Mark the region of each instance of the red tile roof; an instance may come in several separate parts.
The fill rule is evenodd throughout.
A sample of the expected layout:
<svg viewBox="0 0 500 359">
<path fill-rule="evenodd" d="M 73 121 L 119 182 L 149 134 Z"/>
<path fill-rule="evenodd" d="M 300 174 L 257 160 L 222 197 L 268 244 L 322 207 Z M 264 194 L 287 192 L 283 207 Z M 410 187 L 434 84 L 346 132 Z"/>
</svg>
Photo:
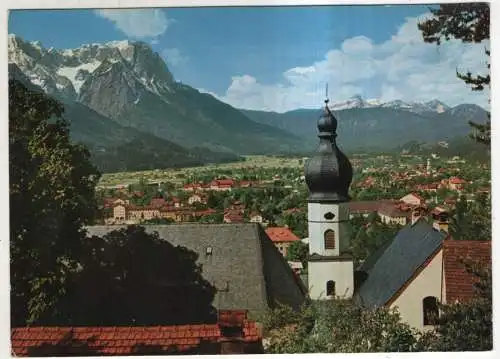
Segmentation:
<svg viewBox="0 0 500 359">
<path fill-rule="evenodd" d="M 455 184 L 461 184 L 466 183 L 466 181 L 457 177 L 451 177 L 449 180 L 450 183 Z"/>
<path fill-rule="evenodd" d="M 289 228 L 285 227 L 268 227 L 265 231 L 269 238 L 274 242 L 290 242 L 300 240 L 300 238 L 295 235 Z"/>
<path fill-rule="evenodd" d="M 152 198 L 150 202 L 150 206 L 157 207 L 161 207 L 167 204 L 164 198 Z"/>
<path fill-rule="evenodd" d="M 391 204 L 396 203 L 392 200 L 379 200 L 377 201 L 358 201 L 348 202 L 347 204 L 351 213 L 366 213 L 375 212 L 384 204 Z"/>
<path fill-rule="evenodd" d="M 172 326 L 98 327 L 29 327 L 15 328 L 11 329 L 12 354 L 16 356 L 39 356 L 43 351 L 43 356 L 51 356 L 69 352 L 75 356 L 91 353 L 96 356 L 103 355 L 139 355 L 154 352 L 154 354 L 181 353 L 204 354 L 220 354 L 220 348 L 213 347 L 207 352 L 200 344 L 208 343 L 216 346 L 228 342 L 241 342 L 245 345 L 251 345 L 259 347 L 261 345 L 262 335 L 255 322 L 247 320 L 245 311 L 236 311 L 232 313 L 219 313 L 219 324 L 176 325 Z M 225 336 L 224 327 L 239 327 L 242 331 L 235 336 Z"/>
<path fill-rule="evenodd" d="M 444 213 L 447 214 L 448 212 L 449 211 L 445 208 L 441 206 L 436 206 L 431 212 L 432 215 L 436 215 L 436 216 Z"/>
<path fill-rule="evenodd" d="M 231 179 L 220 179 L 218 180 L 213 180 L 211 184 L 215 186 L 224 187 L 232 186 L 234 185 L 234 181 Z"/>
<path fill-rule="evenodd" d="M 409 213 L 407 212 L 409 208 L 405 208 L 404 207 L 405 211 L 398 206 L 393 204 L 394 205 L 388 204 L 384 204 L 379 207 L 378 212 L 378 213 L 392 218 L 407 217 L 409 216 Z"/>
<path fill-rule="evenodd" d="M 223 216 L 224 222 L 231 223 L 240 223 L 244 222 L 244 217 L 242 212 L 238 210 L 229 209 L 224 212 L 224 218 Z"/>
<path fill-rule="evenodd" d="M 465 268 L 464 262 L 469 263 L 478 261 L 482 264 L 491 265 L 491 241 L 467 240 L 454 240 L 450 239 L 443 242 L 443 252 L 444 274 L 446 297 L 446 301 L 450 303 L 457 301 L 467 301 L 473 296 L 474 292 L 473 285 L 477 282 L 477 278 L 473 275 L 467 272 Z"/>
<path fill-rule="evenodd" d="M 213 209 L 209 208 L 208 209 L 197 211 L 195 213 L 196 216 L 206 216 L 211 215 L 217 213 L 217 211 Z"/>
</svg>

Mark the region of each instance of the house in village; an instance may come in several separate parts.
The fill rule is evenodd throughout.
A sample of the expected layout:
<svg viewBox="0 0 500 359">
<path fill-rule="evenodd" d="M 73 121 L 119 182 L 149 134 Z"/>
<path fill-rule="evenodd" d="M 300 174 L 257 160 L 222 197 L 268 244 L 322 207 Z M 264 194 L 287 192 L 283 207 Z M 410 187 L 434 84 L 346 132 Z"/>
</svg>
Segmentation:
<svg viewBox="0 0 500 359">
<path fill-rule="evenodd" d="M 410 207 L 407 205 L 382 204 L 378 209 L 377 212 L 382 222 L 386 224 L 393 224 L 404 225 L 408 222 L 408 218 L 410 214 L 409 211 Z"/>
<path fill-rule="evenodd" d="M 244 221 L 244 212 L 240 210 L 236 209 L 228 209 L 224 211 L 223 219 L 224 223 L 243 223 Z"/>
<path fill-rule="evenodd" d="M 356 217 L 354 216 L 359 216 L 368 217 L 370 214 L 377 213 L 379 209 L 382 205 L 395 206 L 395 200 L 379 200 L 377 201 L 356 201 L 348 202 L 347 205 L 349 209 L 349 219 Z"/>
<path fill-rule="evenodd" d="M 440 184 L 441 189 L 442 188 L 446 188 L 450 190 L 460 192 L 464 189 L 464 185 L 468 182 L 456 176 L 451 177 L 447 179 L 443 179 Z"/>
<path fill-rule="evenodd" d="M 254 223 L 263 223 L 264 221 L 262 214 L 258 212 L 253 212 L 249 213 L 249 222 Z"/>
<path fill-rule="evenodd" d="M 403 203 L 406 207 L 387 206 L 387 211 L 382 207 L 377 210 L 382 219 L 389 222 L 394 221 L 404 226 L 393 239 L 389 240 L 375 252 L 358 268 L 354 268 L 354 261 L 349 249 L 349 197 L 348 190 L 353 176 L 352 167 L 348 159 L 336 145 L 337 121 L 329 109 L 326 101 L 324 112 L 318 123 L 320 142 L 320 153 L 310 158 L 305 166 L 306 183 L 309 190 L 308 209 L 309 252 L 307 286 L 312 300 L 323 300 L 337 297 L 353 299 L 365 307 L 370 308 L 378 306 L 397 307 L 403 320 L 415 328 L 422 329 L 432 327 L 434 318 L 439 314 L 437 302 L 447 303 L 468 300 L 473 290 L 474 279 L 465 270 L 465 264 L 458 258 L 462 256 L 469 260 L 477 260 L 485 264 L 491 262 L 491 241 L 453 241 L 448 232 L 448 212 L 441 207 L 432 211 L 432 224 L 422 217 L 427 211 L 420 203 L 415 206 Z M 408 199 L 413 202 L 417 203 L 416 199 Z"/>
<path fill-rule="evenodd" d="M 439 183 L 432 183 L 430 184 L 424 184 L 416 185 L 415 188 L 416 190 L 421 191 L 427 192 L 430 193 L 436 193 L 439 187 Z"/>
<path fill-rule="evenodd" d="M 235 185 L 235 181 L 231 179 L 220 179 L 216 180 L 213 180 L 210 184 L 210 190 L 217 191 L 231 191 L 232 189 Z"/>
<path fill-rule="evenodd" d="M 186 184 L 183 186 L 183 190 L 187 192 L 200 191 L 202 191 L 206 189 L 208 187 L 200 183 L 189 183 L 191 184 Z"/>
<path fill-rule="evenodd" d="M 400 201 L 408 205 L 413 206 L 425 205 L 425 199 L 418 194 L 418 193 L 413 192 L 409 194 L 404 196 L 400 199 Z"/>
<path fill-rule="evenodd" d="M 268 227 L 265 231 L 268 236 L 275 245 L 281 254 L 286 258 L 288 254 L 288 249 L 292 243 L 297 242 L 295 241 L 300 241 L 300 238 L 295 235 L 288 227 Z"/>
<path fill-rule="evenodd" d="M 190 195 L 187 201 L 189 205 L 193 205 L 195 203 L 201 203 L 206 204 L 207 202 L 207 197 L 203 195 L 195 193 L 195 194 Z"/>
</svg>

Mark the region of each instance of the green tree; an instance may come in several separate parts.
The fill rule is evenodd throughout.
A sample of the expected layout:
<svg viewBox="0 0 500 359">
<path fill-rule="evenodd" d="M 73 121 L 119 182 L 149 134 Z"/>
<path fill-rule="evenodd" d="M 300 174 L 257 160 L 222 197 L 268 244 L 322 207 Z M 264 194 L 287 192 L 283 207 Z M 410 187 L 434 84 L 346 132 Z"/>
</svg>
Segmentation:
<svg viewBox="0 0 500 359">
<path fill-rule="evenodd" d="M 34 322 L 45 311 L 56 304 L 57 298 L 63 294 L 67 276 L 75 267 L 77 259 L 81 253 L 81 241 L 85 234 L 81 226 L 91 222 L 96 212 L 95 187 L 100 175 L 95 167 L 91 164 L 89 152 L 82 146 L 71 142 L 68 122 L 62 118 L 64 108 L 60 103 L 44 94 L 32 91 L 16 80 L 9 80 L 9 151 L 10 199 L 10 248 L 11 314 L 12 325 L 23 325 Z"/>
<path fill-rule="evenodd" d="M 287 259 L 291 261 L 300 261 L 303 265 L 305 269 L 307 265 L 308 249 L 308 245 L 299 240 L 297 240 L 290 245 L 287 252 Z"/>
<path fill-rule="evenodd" d="M 487 240 L 491 239 L 492 235 L 491 208 L 491 200 L 486 196 L 480 193 L 473 202 L 467 202 L 465 196 L 462 196 L 457 202 L 455 209 L 451 212 L 450 225 L 450 231 L 454 239 L 473 240 Z"/>
<path fill-rule="evenodd" d="M 489 3 L 456 3 L 452 4 L 441 4 L 438 9 L 430 9 L 433 17 L 419 24 L 418 27 L 421 32 L 425 42 L 440 44 L 443 40 L 447 41 L 453 38 L 466 43 L 479 43 L 490 39 L 490 8 Z M 490 66 L 489 62 L 490 52 L 486 47 L 485 53 L 488 58 L 488 73 L 485 75 L 478 74 L 474 76 L 471 72 L 463 73 L 457 72 L 457 77 L 464 81 L 468 85 L 470 85 L 473 91 L 481 91 L 490 86 Z M 491 142 L 490 123 L 490 119 L 484 124 L 480 124 L 470 121 L 469 123 L 473 130 L 471 137 L 477 141 L 489 146 Z"/>
<path fill-rule="evenodd" d="M 61 302 L 57 312 L 47 312 L 43 320 L 44 324 L 59 325 L 113 326 L 124 325 L 163 325 L 212 322 L 215 318 L 215 309 L 212 304 L 216 289 L 202 277 L 202 268 L 197 262 L 198 254 L 183 247 L 173 245 L 159 237 L 158 233 L 146 233 L 144 228 L 139 226 L 130 226 L 109 233 L 101 237 L 86 237 L 83 254 L 79 263 L 81 268 L 72 278 L 68 286 L 68 293 Z"/>
<path fill-rule="evenodd" d="M 264 320 L 265 329 L 269 332 L 270 342 L 265 352 L 270 353 L 345 353 L 411 351 L 416 343 L 415 331 L 410 328 L 407 324 L 401 323 L 399 314 L 395 311 L 383 307 L 370 310 L 362 308 L 350 300 L 335 300 L 317 301 L 295 313 L 279 307 L 268 314 L 274 319 Z"/>
</svg>

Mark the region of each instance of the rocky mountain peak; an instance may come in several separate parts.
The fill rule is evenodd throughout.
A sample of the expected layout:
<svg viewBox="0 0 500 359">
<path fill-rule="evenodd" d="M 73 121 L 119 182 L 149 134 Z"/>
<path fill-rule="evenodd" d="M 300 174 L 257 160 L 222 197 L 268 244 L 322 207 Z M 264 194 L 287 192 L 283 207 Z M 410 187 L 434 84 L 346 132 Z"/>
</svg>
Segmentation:
<svg viewBox="0 0 500 359">
<path fill-rule="evenodd" d="M 122 85 L 121 80 L 126 79 L 127 87 L 133 88 L 133 96 L 137 95 L 141 89 L 152 92 L 161 96 L 167 96 L 172 90 L 175 81 L 164 61 L 147 43 L 127 40 L 109 42 L 101 44 L 85 44 L 75 49 L 46 49 L 40 41 L 27 42 L 14 34 L 10 34 L 8 39 L 9 47 L 8 55 L 10 63 L 16 64 L 31 82 L 40 87 L 49 94 L 72 100 L 82 100 L 90 95 L 81 93 L 90 89 L 97 91 L 96 86 L 83 86 L 87 81 L 94 82 L 98 77 L 107 76 L 106 84 L 116 89 Z M 114 71 L 106 76 L 106 70 Z M 123 76 L 119 76 L 119 72 L 127 73 Z"/>
</svg>

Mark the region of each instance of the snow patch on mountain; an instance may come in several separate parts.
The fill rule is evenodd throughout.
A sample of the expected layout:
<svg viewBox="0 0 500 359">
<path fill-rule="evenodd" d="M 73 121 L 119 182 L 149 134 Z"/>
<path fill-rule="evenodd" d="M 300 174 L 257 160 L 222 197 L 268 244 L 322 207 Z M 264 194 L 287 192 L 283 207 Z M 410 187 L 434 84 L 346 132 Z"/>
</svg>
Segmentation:
<svg viewBox="0 0 500 359">
<path fill-rule="evenodd" d="M 57 71 L 58 75 L 68 78 L 71 82 L 76 92 L 79 93 L 80 89 L 84 82 L 84 80 L 77 76 L 80 70 L 85 70 L 91 73 L 98 67 L 100 66 L 101 62 L 97 61 L 93 61 L 93 62 L 81 64 L 81 65 L 73 67 L 65 66 L 60 67 Z"/>
<path fill-rule="evenodd" d="M 348 100 L 331 103 L 330 108 L 335 111 L 357 108 L 371 108 L 380 107 L 408 111 L 420 114 L 431 113 L 441 113 L 450 109 L 450 107 L 438 100 L 434 100 L 426 102 L 405 102 L 401 100 L 396 100 L 385 102 L 375 98 L 369 99 L 365 99 L 359 95 L 355 95 L 348 99 Z"/>
</svg>

